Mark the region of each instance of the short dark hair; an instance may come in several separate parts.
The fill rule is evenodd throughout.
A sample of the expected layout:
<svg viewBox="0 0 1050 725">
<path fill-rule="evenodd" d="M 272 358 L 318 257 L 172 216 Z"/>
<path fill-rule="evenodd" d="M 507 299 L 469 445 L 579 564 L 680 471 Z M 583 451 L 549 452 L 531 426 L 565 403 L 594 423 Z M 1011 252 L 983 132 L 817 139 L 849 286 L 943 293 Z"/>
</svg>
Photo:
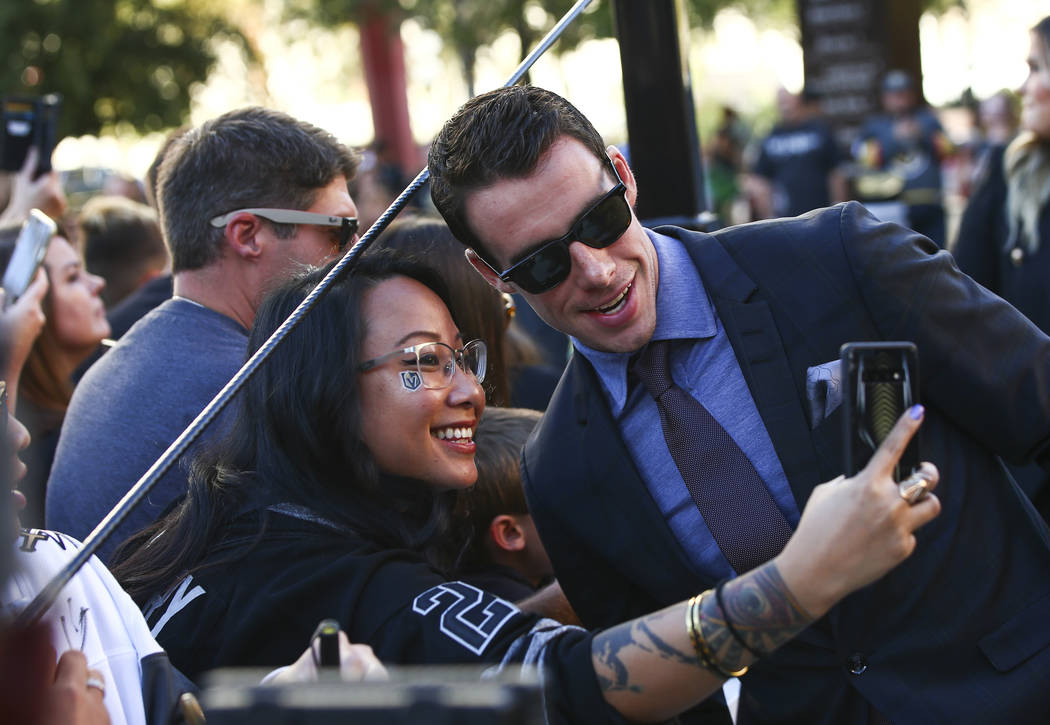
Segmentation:
<svg viewBox="0 0 1050 725">
<path fill-rule="evenodd" d="M 495 90 L 472 98 L 443 126 L 430 148 L 428 160 L 432 201 L 458 239 L 476 251 L 492 265 L 494 258 L 483 246 L 468 224 L 465 209 L 465 199 L 469 193 L 503 179 L 518 178 L 530 174 L 542 156 L 560 136 L 568 136 L 581 142 L 600 160 L 606 160 L 605 143 L 588 119 L 567 100 L 550 91 L 532 86 L 514 86 Z"/>
<path fill-rule="evenodd" d="M 77 219 L 77 225 L 84 252 L 86 270 L 101 276 L 107 283 L 100 294 L 108 309 L 135 290 L 150 269 L 161 270 L 167 265 L 168 254 L 155 210 L 151 207 L 122 197 L 110 196 L 98 196 L 91 199 L 84 205 Z"/>
<path fill-rule="evenodd" d="M 305 209 L 312 205 L 319 191 L 340 174 L 349 182 L 357 168 L 357 156 L 326 131 L 277 111 L 256 107 L 251 107 L 227 113 L 183 134 L 165 155 L 159 174 L 161 219 L 172 257 L 173 272 L 203 268 L 219 258 L 224 230 L 210 226 L 210 220 L 216 216 L 244 207 L 275 207 Z M 275 225 L 279 237 L 293 234 L 292 225 Z"/>
<path fill-rule="evenodd" d="M 146 198 L 149 205 L 159 212 L 159 177 L 160 169 L 165 157 L 178 140 L 190 130 L 191 126 L 186 125 L 178 127 L 169 132 L 162 142 L 146 173 L 144 189 Z"/>
<path fill-rule="evenodd" d="M 522 448 L 543 414 L 533 409 L 488 407 L 483 413 L 475 433 L 476 452 L 474 461 L 479 475 L 474 486 L 463 493 L 458 515 L 465 517 L 471 530 L 470 547 L 461 563 L 466 566 L 477 565 L 487 560 L 488 556 L 485 546 L 489 524 L 496 516 L 504 514 L 521 515 L 529 512 L 521 481 L 520 460 Z"/>
</svg>

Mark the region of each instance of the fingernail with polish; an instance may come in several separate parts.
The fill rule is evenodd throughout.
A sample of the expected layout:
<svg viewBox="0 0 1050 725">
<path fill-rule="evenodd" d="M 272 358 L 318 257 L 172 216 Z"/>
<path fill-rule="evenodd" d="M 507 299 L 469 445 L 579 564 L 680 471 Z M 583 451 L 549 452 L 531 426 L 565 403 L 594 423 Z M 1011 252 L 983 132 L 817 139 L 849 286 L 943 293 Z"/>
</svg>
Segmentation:
<svg viewBox="0 0 1050 725">
<path fill-rule="evenodd" d="M 924 413 L 924 406 L 917 404 L 910 408 L 909 412 L 910 416 L 913 420 L 918 420 L 922 418 Z"/>
</svg>

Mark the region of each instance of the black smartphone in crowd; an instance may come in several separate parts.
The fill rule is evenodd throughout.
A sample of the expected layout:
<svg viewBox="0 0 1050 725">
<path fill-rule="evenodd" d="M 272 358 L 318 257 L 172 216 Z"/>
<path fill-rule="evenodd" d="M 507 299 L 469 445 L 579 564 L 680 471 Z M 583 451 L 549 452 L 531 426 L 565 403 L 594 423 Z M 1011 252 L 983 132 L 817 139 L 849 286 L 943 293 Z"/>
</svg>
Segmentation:
<svg viewBox="0 0 1050 725">
<path fill-rule="evenodd" d="M 20 297 L 35 277 L 42 263 L 51 239 L 56 231 L 56 223 L 38 209 L 32 209 L 28 218 L 22 226 L 9 261 L 3 273 L 2 286 L 6 294 L 5 306 L 9 305 Z"/>
<path fill-rule="evenodd" d="M 40 97 L 4 96 L 0 101 L 0 169 L 7 171 L 19 171 L 24 163 L 30 147 L 38 148 L 38 159 L 34 179 L 52 170 L 51 157 L 57 138 L 57 128 L 62 98 L 57 94 L 49 94 Z"/>
<path fill-rule="evenodd" d="M 919 401 L 918 351 L 912 342 L 851 342 L 841 346 L 844 435 L 844 473 L 848 476 L 855 475 L 864 467 L 902 414 Z M 910 441 L 894 472 L 894 479 L 899 482 L 912 473 L 920 464 L 919 437 L 918 432 Z"/>
</svg>

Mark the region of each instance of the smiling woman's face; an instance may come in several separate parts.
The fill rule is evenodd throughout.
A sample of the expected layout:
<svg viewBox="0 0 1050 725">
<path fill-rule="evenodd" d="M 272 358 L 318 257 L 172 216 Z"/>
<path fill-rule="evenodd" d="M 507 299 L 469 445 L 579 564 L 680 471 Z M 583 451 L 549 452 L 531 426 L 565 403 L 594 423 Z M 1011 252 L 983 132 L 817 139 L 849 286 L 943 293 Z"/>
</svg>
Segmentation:
<svg viewBox="0 0 1050 725">
<path fill-rule="evenodd" d="M 1050 140 L 1050 52 L 1042 35 L 1033 29 L 1030 34 L 1030 47 L 1028 58 L 1029 73 L 1019 92 L 1022 98 L 1021 123 L 1023 128 L 1032 132 L 1043 140 Z"/>
<path fill-rule="evenodd" d="M 359 375 L 363 437 L 379 468 L 384 473 L 421 480 L 439 490 L 470 487 L 476 479 L 474 432 L 484 406 L 484 392 L 474 377 L 457 367 L 450 386 L 440 389 L 428 389 L 416 384 L 412 374 L 417 368 L 414 355 L 394 357 Z M 405 277 L 394 277 L 378 284 L 364 295 L 362 309 L 365 330 L 360 359 L 371 360 L 396 350 L 428 342 L 441 342 L 458 349 L 464 343 L 447 309 L 437 294 L 419 282 Z"/>
</svg>

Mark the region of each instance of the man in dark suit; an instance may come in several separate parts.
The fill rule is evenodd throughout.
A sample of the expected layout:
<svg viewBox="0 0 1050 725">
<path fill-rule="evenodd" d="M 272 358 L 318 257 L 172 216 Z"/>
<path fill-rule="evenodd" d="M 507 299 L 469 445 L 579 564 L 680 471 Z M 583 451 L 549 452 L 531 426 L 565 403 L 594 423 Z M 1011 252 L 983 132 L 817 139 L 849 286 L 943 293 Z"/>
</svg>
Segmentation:
<svg viewBox="0 0 1050 725">
<path fill-rule="evenodd" d="M 847 598 L 786 647 L 759 661 L 743 679 L 739 723 L 1045 722 L 1050 715 L 1050 621 L 1050 535 L 998 460 L 1045 460 L 1050 450 L 1050 341 L 1008 305 L 970 280 L 931 241 L 899 226 L 879 223 L 858 204 L 844 204 L 799 218 L 754 224 L 707 235 L 670 227 L 647 231 L 617 198 L 633 204 L 639 191 L 623 155 L 603 142 L 586 118 L 562 98 L 541 89 L 519 87 L 477 96 L 449 121 L 433 144 L 429 161 L 433 199 L 481 275 L 502 291 L 521 292 L 546 322 L 572 336 L 576 352 L 522 460 L 529 505 L 562 587 L 585 625 L 598 628 L 679 600 L 776 554 L 816 484 L 841 474 L 841 416 L 836 360 L 845 341 L 912 340 L 920 350 L 922 398 L 928 409 L 921 454 L 940 468 L 944 483 L 942 517 L 919 533 L 918 553 L 879 582 Z M 669 349 L 671 377 L 711 414 L 689 445 L 716 462 L 696 472 L 679 464 L 680 444 L 667 443 L 661 430 L 665 413 L 653 399 L 638 361 L 655 347 Z M 722 509 L 705 508 L 687 480 L 725 478 Z"/>
</svg>

